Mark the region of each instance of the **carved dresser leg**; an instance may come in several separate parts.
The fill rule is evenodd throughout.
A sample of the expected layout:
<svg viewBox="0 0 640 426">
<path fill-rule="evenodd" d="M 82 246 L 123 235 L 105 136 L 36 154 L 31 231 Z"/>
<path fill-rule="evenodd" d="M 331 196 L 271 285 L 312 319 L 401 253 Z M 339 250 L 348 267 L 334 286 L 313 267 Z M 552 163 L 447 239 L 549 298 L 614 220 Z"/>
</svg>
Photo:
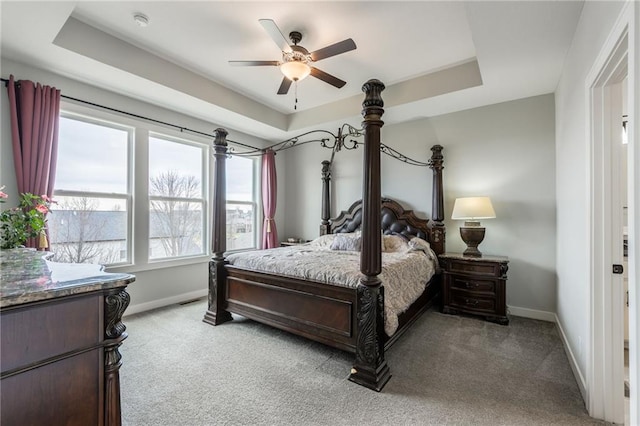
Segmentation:
<svg viewBox="0 0 640 426">
<path fill-rule="evenodd" d="M 130 301 L 130 295 L 123 289 L 116 289 L 105 294 L 104 311 L 105 336 L 104 357 L 105 364 L 104 373 L 105 392 L 104 423 L 107 426 L 121 426 L 121 406 L 120 393 L 119 370 L 122 364 L 121 355 L 118 349 L 123 340 L 127 338 L 126 327 L 121 321 L 122 316 Z"/>
</svg>

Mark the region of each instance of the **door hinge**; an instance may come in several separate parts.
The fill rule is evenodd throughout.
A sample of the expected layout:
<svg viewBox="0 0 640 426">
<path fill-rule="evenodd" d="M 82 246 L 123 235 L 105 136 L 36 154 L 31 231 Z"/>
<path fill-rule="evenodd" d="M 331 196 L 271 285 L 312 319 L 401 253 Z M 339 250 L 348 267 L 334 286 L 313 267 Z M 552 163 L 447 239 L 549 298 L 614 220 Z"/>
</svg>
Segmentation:
<svg viewBox="0 0 640 426">
<path fill-rule="evenodd" d="M 619 264 L 613 264 L 613 273 L 616 274 L 623 274 L 624 270 L 623 265 Z"/>
</svg>

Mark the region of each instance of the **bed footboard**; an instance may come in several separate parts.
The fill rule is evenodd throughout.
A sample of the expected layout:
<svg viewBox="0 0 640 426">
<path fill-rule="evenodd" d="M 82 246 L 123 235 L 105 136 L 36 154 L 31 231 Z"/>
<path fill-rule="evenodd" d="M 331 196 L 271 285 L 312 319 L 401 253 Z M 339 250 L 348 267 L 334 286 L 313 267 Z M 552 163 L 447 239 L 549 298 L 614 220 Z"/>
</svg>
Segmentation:
<svg viewBox="0 0 640 426">
<path fill-rule="evenodd" d="M 253 271 L 227 265 L 227 280 L 224 284 L 226 298 L 224 308 L 229 311 L 307 338 L 350 352 L 355 352 L 354 324 L 356 315 L 355 306 L 355 295 L 352 289 L 328 285 L 320 282 L 306 281 L 290 277 Z"/>
</svg>

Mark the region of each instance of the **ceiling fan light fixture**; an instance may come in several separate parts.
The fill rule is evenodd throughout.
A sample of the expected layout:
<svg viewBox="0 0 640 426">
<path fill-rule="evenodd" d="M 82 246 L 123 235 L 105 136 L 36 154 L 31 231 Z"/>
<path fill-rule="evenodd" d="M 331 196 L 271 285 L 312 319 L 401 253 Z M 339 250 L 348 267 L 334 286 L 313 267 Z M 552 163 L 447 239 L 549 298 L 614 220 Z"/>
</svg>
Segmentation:
<svg viewBox="0 0 640 426">
<path fill-rule="evenodd" d="M 291 81 L 300 81 L 307 77 L 310 73 L 311 69 L 309 65 L 304 62 L 298 61 L 291 61 L 283 63 L 280 67 L 281 72 Z"/>
</svg>

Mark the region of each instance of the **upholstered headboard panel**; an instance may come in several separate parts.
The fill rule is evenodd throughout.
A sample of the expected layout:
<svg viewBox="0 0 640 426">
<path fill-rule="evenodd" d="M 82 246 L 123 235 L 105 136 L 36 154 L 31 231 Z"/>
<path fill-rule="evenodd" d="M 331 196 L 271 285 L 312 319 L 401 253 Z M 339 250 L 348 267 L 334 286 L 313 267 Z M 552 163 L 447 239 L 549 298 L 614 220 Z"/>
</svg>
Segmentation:
<svg viewBox="0 0 640 426">
<path fill-rule="evenodd" d="M 400 234 L 410 237 L 417 236 L 429 242 L 435 252 L 439 254 L 444 251 L 444 227 L 436 226 L 431 220 L 418 218 L 412 210 L 405 210 L 397 201 L 387 198 L 382 198 L 381 215 L 381 227 L 384 234 Z M 359 229 L 362 221 L 362 199 L 353 203 L 347 211 L 342 211 L 338 217 L 330 221 L 329 228 L 329 233 L 334 233 L 353 232 Z"/>
</svg>

